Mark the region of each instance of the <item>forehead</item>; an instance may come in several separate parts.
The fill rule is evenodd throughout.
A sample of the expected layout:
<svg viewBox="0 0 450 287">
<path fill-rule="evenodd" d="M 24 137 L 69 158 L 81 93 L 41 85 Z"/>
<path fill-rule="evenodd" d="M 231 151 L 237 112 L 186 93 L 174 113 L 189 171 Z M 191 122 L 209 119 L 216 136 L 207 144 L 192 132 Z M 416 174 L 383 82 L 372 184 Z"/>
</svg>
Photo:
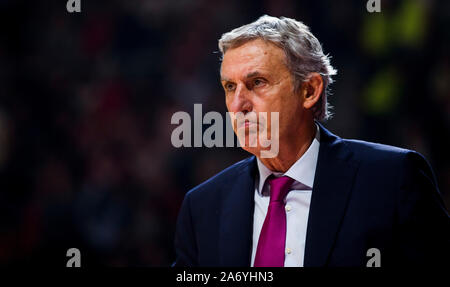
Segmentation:
<svg viewBox="0 0 450 287">
<path fill-rule="evenodd" d="M 283 50 L 274 44 L 260 39 L 256 39 L 234 48 L 229 49 L 224 55 L 221 67 L 221 76 L 227 78 L 233 78 L 242 76 L 242 75 L 257 71 L 275 73 L 280 71 L 280 69 L 287 69 L 285 62 L 285 55 Z"/>
</svg>

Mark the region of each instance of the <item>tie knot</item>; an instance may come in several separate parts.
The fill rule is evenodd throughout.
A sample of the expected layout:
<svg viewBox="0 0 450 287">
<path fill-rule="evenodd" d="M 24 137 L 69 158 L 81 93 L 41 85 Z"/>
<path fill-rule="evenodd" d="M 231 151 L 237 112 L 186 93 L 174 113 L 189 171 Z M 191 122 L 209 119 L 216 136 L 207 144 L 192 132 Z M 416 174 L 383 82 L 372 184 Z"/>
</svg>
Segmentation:
<svg viewBox="0 0 450 287">
<path fill-rule="evenodd" d="M 289 190 L 289 188 L 295 180 L 287 176 L 278 177 L 278 178 L 271 176 L 268 180 L 268 181 L 270 185 L 270 202 L 279 202 L 283 200 L 287 194 Z"/>
</svg>

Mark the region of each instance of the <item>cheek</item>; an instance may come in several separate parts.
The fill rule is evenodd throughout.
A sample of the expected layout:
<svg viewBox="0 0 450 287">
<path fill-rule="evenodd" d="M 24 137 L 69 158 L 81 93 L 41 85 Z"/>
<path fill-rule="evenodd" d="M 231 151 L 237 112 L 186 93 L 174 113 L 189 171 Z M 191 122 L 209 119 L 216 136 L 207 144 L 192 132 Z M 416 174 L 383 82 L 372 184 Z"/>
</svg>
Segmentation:
<svg viewBox="0 0 450 287">
<path fill-rule="evenodd" d="M 230 97 L 225 96 L 225 104 L 227 108 L 228 112 L 230 109 L 229 110 L 231 102 L 231 101 Z"/>
<path fill-rule="evenodd" d="M 281 99 L 279 93 L 275 92 L 266 92 L 260 94 L 256 97 L 254 99 L 254 105 L 255 109 L 259 112 L 267 112 L 276 111 L 279 107 L 279 103 Z"/>
<path fill-rule="evenodd" d="M 284 97 L 280 103 L 279 112 L 280 110 L 279 119 L 280 123 L 280 127 L 290 126 L 295 124 L 296 120 L 299 116 L 299 113 L 301 109 L 301 103 L 298 97 L 299 96 L 293 95 L 295 94 L 291 94 L 286 97 Z"/>
</svg>

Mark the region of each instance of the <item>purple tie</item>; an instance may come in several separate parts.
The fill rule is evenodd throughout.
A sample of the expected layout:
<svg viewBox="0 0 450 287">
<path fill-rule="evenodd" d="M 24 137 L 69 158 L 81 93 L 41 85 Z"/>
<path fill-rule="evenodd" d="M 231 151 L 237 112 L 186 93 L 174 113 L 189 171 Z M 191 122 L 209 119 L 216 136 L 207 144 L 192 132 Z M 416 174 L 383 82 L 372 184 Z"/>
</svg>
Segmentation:
<svg viewBox="0 0 450 287">
<path fill-rule="evenodd" d="M 268 179 L 270 186 L 270 201 L 267 214 L 259 238 L 254 264 L 255 267 L 284 267 L 286 234 L 286 217 L 284 199 L 289 191 L 290 187 L 294 181 L 291 177 L 283 176 L 282 177 L 276 178 L 272 177 Z"/>
</svg>

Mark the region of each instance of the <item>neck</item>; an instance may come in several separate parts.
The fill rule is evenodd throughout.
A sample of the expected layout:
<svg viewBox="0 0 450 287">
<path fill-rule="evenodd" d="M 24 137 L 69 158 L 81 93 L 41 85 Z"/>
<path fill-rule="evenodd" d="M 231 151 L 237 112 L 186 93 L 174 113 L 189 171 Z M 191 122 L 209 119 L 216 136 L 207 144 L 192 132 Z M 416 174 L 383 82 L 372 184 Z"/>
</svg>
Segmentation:
<svg viewBox="0 0 450 287">
<path fill-rule="evenodd" d="M 299 126 L 300 127 L 294 131 L 296 132 L 284 136 L 290 138 L 280 138 L 279 142 L 280 148 L 277 157 L 271 158 L 259 158 L 262 163 L 268 168 L 272 171 L 285 173 L 308 149 L 312 142 L 315 137 L 316 131 L 316 124 L 312 121 Z"/>
</svg>

